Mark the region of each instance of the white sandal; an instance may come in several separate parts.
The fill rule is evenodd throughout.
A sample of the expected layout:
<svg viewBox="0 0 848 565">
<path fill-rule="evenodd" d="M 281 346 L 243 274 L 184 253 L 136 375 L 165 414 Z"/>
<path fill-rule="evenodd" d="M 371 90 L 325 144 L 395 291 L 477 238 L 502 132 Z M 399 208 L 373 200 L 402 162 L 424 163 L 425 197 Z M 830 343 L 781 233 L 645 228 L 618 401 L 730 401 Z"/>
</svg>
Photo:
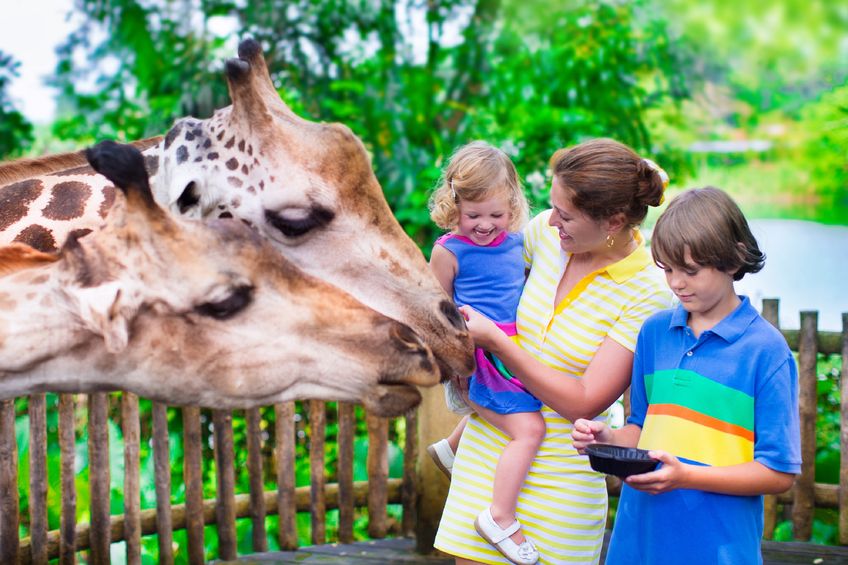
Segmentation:
<svg viewBox="0 0 848 565">
<path fill-rule="evenodd" d="M 449 478 L 451 478 L 455 455 L 446 438 L 427 446 L 427 451 L 430 456 L 438 468 Z"/>
<path fill-rule="evenodd" d="M 538 562 L 540 554 L 530 539 L 525 537 L 525 541 L 518 545 L 509 538 L 522 527 L 517 520 L 505 529 L 500 527 L 493 518 L 489 507 L 487 507 L 475 518 L 475 528 L 479 535 L 494 547 L 511 562 L 517 565 L 534 565 Z"/>
</svg>

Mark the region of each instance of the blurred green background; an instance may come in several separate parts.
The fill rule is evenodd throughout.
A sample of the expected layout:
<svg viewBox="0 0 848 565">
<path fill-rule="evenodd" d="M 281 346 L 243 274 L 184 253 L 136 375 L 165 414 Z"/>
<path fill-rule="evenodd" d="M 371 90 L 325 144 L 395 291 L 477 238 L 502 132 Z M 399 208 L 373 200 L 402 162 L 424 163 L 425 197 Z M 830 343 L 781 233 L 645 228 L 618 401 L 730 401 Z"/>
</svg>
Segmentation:
<svg viewBox="0 0 848 565">
<path fill-rule="evenodd" d="M 671 174 L 671 192 L 712 183 L 725 189 L 743 206 L 770 258 L 765 272 L 745 281 L 752 297 L 779 296 L 798 326 L 796 309 L 821 308 L 825 329 L 840 329 L 839 313 L 848 308 L 842 287 L 848 274 L 848 3 L 824 0 L 584 0 L 145 0 L 68 0 L 73 32 L 57 41 L 58 65 L 49 79 L 57 98 L 56 116 L 49 124 L 30 124 L 8 91 L 20 68 L 14 52 L 0 50 L 0 158 L 37 155 L 82 147 L 104 138 L 131 140 L 164 133 L 175 119 L 188 115 L 204 118 L 229 103 L 222 63 L 235 55 L 238 40 L 249 35 L 261 41 L 278 91 L 298 114 L 316 120 L 344 122 L 363 139 L 391 207 L 411 237 L 427 252 L 438 232 L 429 219 L 426 202 L 448 154 L 471 139 L 484 139 L 505 149 L 515 161 L 536 210 L 546 207 L 548 187 L 547 160 L 556 149 L 598 136 L 614 137 L 660 163 Z M 820 366 L 819 480 L 837 481 L 840 359 L 822 359 Z M 817 542 L 834 542 L 835 517 L 822 514 L 813 534 Z M 782 540 L 792 536 L 785 521 L 777 531 Z M 34 29 L 33 41 L 44 41 Z"/>
</svg>

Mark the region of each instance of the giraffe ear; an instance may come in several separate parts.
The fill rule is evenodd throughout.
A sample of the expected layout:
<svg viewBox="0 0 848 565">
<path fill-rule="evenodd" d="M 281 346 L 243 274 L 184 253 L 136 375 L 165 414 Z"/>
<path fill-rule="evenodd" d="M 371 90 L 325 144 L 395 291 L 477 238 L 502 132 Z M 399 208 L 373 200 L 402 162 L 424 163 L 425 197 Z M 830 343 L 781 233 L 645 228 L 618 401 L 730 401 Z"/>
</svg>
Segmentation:
<svg viewBox="0 0 848 565">
<path fill-rule="evenodd" d="M 129 324 L 137 309 L 127 302 L 126 293 L 118 282 L 110 282 L 95 287 L 79 288 L 75 293 L 78 301 L 80 318 L 86 328 L 94 333 L 102 336 L 104 340 L 106 349 L 111 353 L 117 353 L 126 348 L 129 338 Z"/>
</svg>

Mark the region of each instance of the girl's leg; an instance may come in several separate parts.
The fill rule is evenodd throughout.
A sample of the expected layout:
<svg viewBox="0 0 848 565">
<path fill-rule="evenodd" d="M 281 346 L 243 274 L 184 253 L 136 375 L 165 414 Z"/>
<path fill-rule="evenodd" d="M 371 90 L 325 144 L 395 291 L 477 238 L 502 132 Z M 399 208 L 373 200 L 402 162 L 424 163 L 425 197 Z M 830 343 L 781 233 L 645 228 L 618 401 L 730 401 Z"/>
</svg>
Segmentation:
<svg viewBox="0 0 848 565">
<path fill-rule="evenodd" d="M 498 461 L 495 471 L 491 509 L 492 517 L 501 528 L 506 528 L 514 522 L 518 496 L 537 452 L 546 434 L 546 425 L 540 412 L 525 412 L 503 415 L 475 404 L 474 408 L 483 418 L 506 434 L 511 438 L 505 447 Z M 518 544 L 524 541 L 523 531 L 519 530 L 510 538 Z"/>
<path fill-rule="evenodd" d="M 466 425 L 468 420 L 468 416 L 464 416 L 458 423 L 454 429 L 446 439 L 454 453 L 456 453 L 461 437 Z"/>
</svg>

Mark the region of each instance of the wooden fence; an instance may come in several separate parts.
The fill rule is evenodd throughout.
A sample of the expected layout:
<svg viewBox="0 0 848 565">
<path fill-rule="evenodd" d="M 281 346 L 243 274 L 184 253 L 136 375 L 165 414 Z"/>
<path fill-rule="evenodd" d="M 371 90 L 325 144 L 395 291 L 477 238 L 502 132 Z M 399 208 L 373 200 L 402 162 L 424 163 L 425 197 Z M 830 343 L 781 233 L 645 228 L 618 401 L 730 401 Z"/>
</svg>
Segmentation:
<svg viewBox="0 0 848 565">
<path fill-rule="evenodd" d="M 236 519 L 249 518 L 252 525 L 252 552 L 267 551 L 266 515 L 279 514 L 277 537 L 281 549 L 297 548 L 296 513 L 310 512 L 310 544 L 327 543 L 326 512 L 338 508 L 338 542 L 353 542 L 355 509 L 367 508 L 369 537 L 419 534 L 419 549 L 429 548 L 420 538 L 434 532 L 444 498 L 445 484 L 420 479 L 425 462 L 418 444 L 429 440 L 428 427 L 445 426 L 445 420 L 428 415 L 428 421 L 419 421 L 418 411 L 404 417 L 403 476 L 399 479 L 388 479 L 390 420 L 365 415 L 368 438 L 367 482 L 354 482 L 354 433 L 357 423 L 354 404 L 339 403 L 331 413 L 324 402 L 312 401 L 303 404 L 309 424 L 310 486 L 295 488 L 295 403 L 274 406 L 273 446 L 264 444 L 260 409 L 244 411 L 246 445 L 234 445 L 232 412 L 182 407 L 184 504 L 172 505 L 171 467 L 167 407 L 154 403 L 149 421 L 140 421 L 138 400 L 133 394 L 97 394 L 84 396 L 58 395 L 61 509 L 59 528 L 50 532 L 47 521 L 47 415 L 44 394 L 29 397 L 29 455 L 28 536 L 20 537 L 21 524 L 18 483 L 19 463 L 15 429 L 15 400 L 0 402 L 0 563 L 44 563 L 57 557 L 62 564 L 75 563 L 79 552 L 86 552 L 88 563 L 109 563 L 111 542 L 126 541 L 127 564 L 141 563 L 141 537 L 158 533 L 159 563 L 174 562 L 173 531 L 185 530 L 187 562 L 198 565 L 211 558 L 235 559 L 237 550 Z M 784 495 L 766 497 L 765 537 L 770 540 L 781 514 L 791 518 L 795 540 L 810 540 L 814 508 L 833 508 L 839 511 L 839 544 L 848 545 L 848 378 L 841 381 L 841 461 L 839 485 L 815 484 L 817 354 L 848 356 L 848 314 L 843 314 L 843 332 L 817 332 L 817 312 L 802 312 L 800 330 L 783 330 L 791 349 L 798 351 L 803 468 L 794 488 Z M 110 515 L 109 403 L 119 402 L 124 448 L 124 515 Z M 87 404 L 90 516 L 88 524 L 78 524 L 75 458 L 78 405 Z M 150 431 L 155 477 L 156 508 L 140 509 L 139 452 L 142 425 Z M 203 418 L 211 414 L 217 491 L 215 499 L 202 498 Z M 337 483 L 327 484 L 325 474 L 325 439 L 328 413 L 337 423 Z M 236 449 L 245 450 L 250 492 L 235 493 Z M 218 542 L 217 555 L 205 555 L 204 525 L 215 524 Z M 277 490 L 265 491 L 267 459 L 262 452 L 272 452 Z M 764 300 L 764 316 L 775 324 L 778 317 L 778 301 Z M 388 518 L 387 504 L 402 504 L 401 522 Z M 610 479 L 610 493 L 617 494 L 620 484 Z"/>
</svg>

